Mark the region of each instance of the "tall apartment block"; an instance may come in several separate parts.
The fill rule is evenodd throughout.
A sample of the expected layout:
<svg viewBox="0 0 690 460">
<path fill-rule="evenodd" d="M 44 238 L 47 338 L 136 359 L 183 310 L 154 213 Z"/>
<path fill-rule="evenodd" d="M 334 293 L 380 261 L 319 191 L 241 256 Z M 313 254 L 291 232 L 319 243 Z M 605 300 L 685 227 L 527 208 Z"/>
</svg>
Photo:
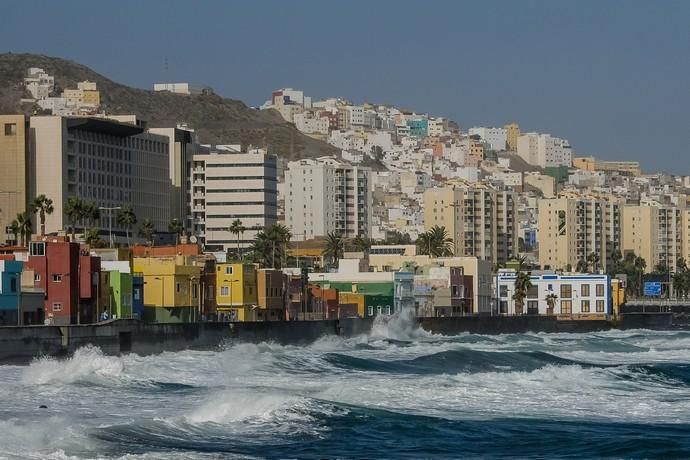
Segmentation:
<svg viewBox="0 0 690 460">
<path fill-rule="evenodd" d="M 372 213 L 372 199 L 370 175 L 370 169 L 340 163 L 336 160 L 316 160 L 306 159 L 289 163 L 285 175 L 286 186 L 285 207 L 286 223 L 292 234 L 294 240 L 302 240 L 325 236 L 332 232 L 346 238 L 353 238 L 359 236 L 370 237 Z"/>
<path fill-rule="evenodd" d="M 594 253 L 599 257 L 598 269 L 606 271 L 611 263 L 611 254 L 616 250 L 620 250 L 621 228 L 620 205 L 603 200 L 584 198 L 564 198 L 544 199 L 539 201 L 538 226 L 539 261 L 542 268 L 564 269 L 569 265 L 572 270 L 576 268 L 578 261 L 587 259 L 588 255 Z"/>
<path fill-rule="evenodd" d="M 427 230 L 436 225 L 444 227 L 453 239 L 456 256 L 476 257 L 497 264 L 503 264 L 517 255 L 518 226 L 517 224 L 516 195 L 512 192 L 499 191 L 485 184 L 456 183 L 439 188 L 428 189 L 424 194 L 424 223 Z"/>
<path fill-rule="evenodd" d="M 93 202 L 98 206 L 111 207 L 131 205 L 139 221 L 150 218 L 157 230 L 166 230 L 171 217 L 169 201 L 170 181 L 168 162 L 169 139 L 163 136 L 147 133 L 143 126 L 101 118 L 46 116 L 33 116 L 30 120 L 34 161 L 32 179 L 32 195 L 44 194 L 53 200 L 56 212 L 46 217 L 46 229 L 48 233 L 69 228 L 69 221 L 63 210 L 69 197 L 74 196 Z M 109 223 L 107 214 L 103 213 L 95 226 L 104 234 L 108 232 Z M 125 229 L 120 227 L 113 217 L 112 227 L 115 234 L 124 237 Z M 77 228 L 90 225 L 78 223 Z"/>
<path fill-rule="evenodd" d="M 238 238 L 240 247 L 249 247 L 259 231 L 277 222 L 277 157 L 262 150 L 254 150 L 247 153 L 241 153 L 235 150 L 217 148 L 206 152 L 193 155 L 191 166 L 191 185 L 192 235 L 196 236 L 207 248 L 227 250 L 236 247 Z M 233 221 L 239 219 L 246 231 L 240 235 L 233 234 L 229 229 Z"/>
<path fill-rule="evenodd" d="M 519 136 L 517 140 L 517 153 L 523 160 L 532 165 L 543 167 L 551 167 L 566 166 L 570 167 L 572 163 L 572 150 L 567 140 L 554 137 L 547 134 L 531 133 L 527 133 Z"/>
<path fill-rule="evenodd" d="M 672 272 L 676 270 L 677 259 L 685 256 L 683 240 L 684 234 L 688 232 L 687 211 L 674 207 L 650 206 L 622 206 L 622 252 L 631 251 L 646 260 L 646 272 L 652 272 L 657 265 L 662 265 Z"/>
<path fill-rule="evenodd" d="M 0 243 L 13 241 L 13 236 L 7 228 L 17 215 L 26 211 L 33 196 L 29 187 L 29 177 L 31 169 L 30 140 L 28 118 L 22 115 L 0 115 L 0 165 L 2 165 L 2 174 L 0 174 Z"/>
</svg>

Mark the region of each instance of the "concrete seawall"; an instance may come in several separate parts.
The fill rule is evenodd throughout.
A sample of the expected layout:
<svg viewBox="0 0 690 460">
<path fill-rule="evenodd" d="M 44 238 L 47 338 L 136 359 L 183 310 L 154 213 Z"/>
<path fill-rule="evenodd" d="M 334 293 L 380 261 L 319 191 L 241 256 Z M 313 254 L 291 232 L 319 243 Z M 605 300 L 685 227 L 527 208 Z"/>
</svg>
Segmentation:
<svg viewBox="0 0 690 460">
<path fill-rule="evenodd" d="M 370 333 L 374 323 L 373 319 L 348 318 L 339 320 L 311 321 L 224 323 L 220 322 L 198 323 L 144 323 L 133 320 L 119 320 L 91 325 L 0 327 L 0 363 L 23 363 L 42 355 L 61 357 L 67 356 L 80 347 L 91 345 L 98 346 L 106 355 L 133 352 L 141 355 L 188 349 L 217 349 L 225 345 L 240 342 L 270 342 L 299 345 L 311 343 L 324 336 L 331 335 L 351 337 Z M 605 321 L 560 321 L 553 317 L 533 316 L 507 317 L 472 316 L 448 318 L 420 318 L 416 321 L 424 329 L 434 334 L 453 335 L 464 332 L 486 334 L 537 332 L 564 332 L 581 333 L 605 330 L 614 327 L 612 323 Z M 625 315 L 615 327 L 628 328 L 674 329 L 672 314 L 664 313 Z"/>
</svg>

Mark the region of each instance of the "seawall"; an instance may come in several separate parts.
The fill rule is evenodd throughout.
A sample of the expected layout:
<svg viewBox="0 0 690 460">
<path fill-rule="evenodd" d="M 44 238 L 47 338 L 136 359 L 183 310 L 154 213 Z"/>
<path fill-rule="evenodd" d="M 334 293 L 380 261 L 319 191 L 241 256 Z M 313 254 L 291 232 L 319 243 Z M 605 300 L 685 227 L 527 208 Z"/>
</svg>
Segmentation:
<svg viewBox="0 0 690 460">
<path fill-rule="evenodd" d="M 372 318 L 348 318 L 339 320 L 272 322 L 249 322 L 235 323 L 219 322 L 197 323 L 145 323 L 134 320 L 117 320 L 91 325 L 0 327 L 0 363 L 23 363 L 42 355 L 61 357 L 68 356 L 78 348 L 88 345 L 98 346 L 106 355 L 133 352 L 141 355 L 189 349 L 215 349 L 237 342 L 270 342 L 299 345 L 311 343 L 324 336 L 331 335 L 350 337 L 371 333 L 374 322 Z M 617 324 L 602 320 L 558 320 L 554 317 L 538 316 L 503 317 L 477 316 L 441 318 L 418 318 L 417 323 L 424 329 L 434 334 L 453 335 L 464 332 L 482 334 L 538 332 L 558 332 L 581 333 L 605 330 L 615 327 L 620 328 L 676 329 L 671 312 L 625 314 Z"/>
</svg>

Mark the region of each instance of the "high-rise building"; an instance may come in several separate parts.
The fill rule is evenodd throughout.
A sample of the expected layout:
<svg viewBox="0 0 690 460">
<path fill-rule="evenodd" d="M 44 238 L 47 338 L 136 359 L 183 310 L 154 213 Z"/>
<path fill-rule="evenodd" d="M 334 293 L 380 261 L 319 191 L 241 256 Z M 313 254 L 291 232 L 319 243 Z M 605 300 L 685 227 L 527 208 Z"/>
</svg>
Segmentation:
<svg viewBox="0 0 690 460">
<path fill-rule="evenodd" d="M 475 257 L 497 264 L 505 263 L 517 254 L 517 250 L 516 195 L 512 192 L 500 191 L 484 184 L 455 183 L 444 187 L 429 189 L 424 194 L 424 223 L 427 230 L 435 226 L 444 227 L 453 240 L 455 255 Z"/>
<path fill-rule="evenodd" d="M 216 148 L 193 156 L 191 171 L 191 186 L 192 234 L 208 247 L 225 250 L 237 247 L 238 241 L 241 248 L 249 247 L 258 232 L 275 223 L 277 219 L 277 159 L 275 155 L 269 154 L 262 150 L 253 150 L 247 153 L 242 153 L 236 150 Z M 240 220 L 245 231 L 238 235 L 231 232 L 230 227 L 235 220 Z"/>
<path fill-rule="evenodd" d="M 514 152 L 517 152 L 517 142 L 520 135 L 520 129 L 517 123 L 513 122 L 504 126 L 506 134 L 506 139 L 507 149 Z"/>
<path fill-rule="evenodd" d="M 13 241 L 14 237 L 8 227 L 18 214 L 26 211 L 33 196 L 30 186 L 31 156 L 29 152 L 30 144 L 30 131 L 27 117 L 23 115 L 0 115 L 0 163 L 2 167 L 2 174 L 0 174 L 0 243 Z"/>
<path fill-rule="evenodd" d="M 191 203 L 189 171 L 191 162 L 194 155 L 205 149 L 198 145 L 195 139 L 193 130 L 181 125 L 174 128 L 150 128 L 148 132 L 168 137 L 169 165 L 170 179 L 171 183 L 170 198 L 171 219 L 175 218 L 183 223 L 186 231 L 191 231 Z"/>
<path fill-rule="evenodd" d="M 142 124 L 125 123 L 110 119 L 99 118 L 49 116 L 35 116 L 30 119 L 32 149 L 35 159 L 31 174 L 33 195 L 43 194 L 52 199 L 56 212 L 46 216 L 46 231 L 50 233 L 69 228 L 69 220 L 64 212 L 68 197 L 75 196 L 101 207 L 119 207 L 131 205 L 139 221 L 150 218 L 156 230 L 166 230 L 171 216 L 169 200 L 170 186 L 168 151 L 169 141 L 167 137 L 145 132 Z M 75 225 L 80 229 L 92 226 L 99 229 L 102 235 L 106 235 L 110 224 L 107 212 L 102 214 L 96 222 L 79 222 Z M 113 215 L 112 224 L 113 234 L 124 238 L 126 229 L 119 225 Z"/>
<path fill-rule="evenodd" d="M 683 242 L 684 230 L 688 227 L 683 225 L 685 216 L 688 212 L 675 207 L 651 206 L 623 206 L 621 211 L 622 217 L 622 242 L 621 249 L 623 253 L 632 252 L 646 260 L 645 272 L 652 272 L 658 266 L 664 266 L 668 270 L 672 272 L 676 270 L 676 264 L 678 259 L 683 256 Z"/>
<path fill-rule="evenodd" d="M 526 133 L 518 137 L 517 144 L 517 153 L 523 160 L 530 164 L 535 166 L 546 167 L 571 166 L 572 162 L 572 150 L 567 140 L 553 137 L 547 134 L 531 133 Z"/>
<path fill-rule="evenodd" d="M 538 224 L 539 261 L 543 268 L 558 269 L 565 269 L 569 266 L 574 270 L 580 260 L 587 261 L 589 254 L 596 254 L 598 261 L 594 268 L 605 271 L 611 265 L 611 254 L 616 250 L 620 250 L 621 222 L 619 204 L 591 198 L 563 198 L 543 199 L 539 201 Z"/>
<path fill-rule="evenodd" d="M 507 131 L 505 128 L 485 127 L 474 127 L 469 129 L 468 134 L 471 136 L 479 136 L 481 140 L 487 144 L 490 150 L 498 151 L 502 151 L 506 149 L 507 139 Z"/>
<path fill-rule="evenodd" d="M 294 240 L 303 240 L 335 233 L 346 238 L 353 238 L 357 236 L 369 237 L 372 217 L 372 196 L 370 183 L 370 169 L 344 164 L 336 160 L 324 161 L 306 159 L 289 163 L 285 176 L 286 186 L 285 207 L 286 223 L 292 234 Z"/>
</svg>

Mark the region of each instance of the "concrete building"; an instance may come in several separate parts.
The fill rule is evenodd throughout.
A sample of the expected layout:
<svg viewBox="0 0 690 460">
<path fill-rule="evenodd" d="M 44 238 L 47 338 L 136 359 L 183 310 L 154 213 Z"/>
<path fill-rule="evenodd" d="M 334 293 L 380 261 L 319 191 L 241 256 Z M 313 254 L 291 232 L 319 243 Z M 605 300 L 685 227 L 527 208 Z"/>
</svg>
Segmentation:
<svg viewBox="0 0 690 460">
<path fill-rule="evenodd" d="M 32 173 L 32 161 L 33 157 L 30 153 L 30 131 L 28 119 L 23 115 L 0 115 L 0 163 L 2 167 L 2 174 L 0 174 L 0 243 L 20 243 L 13 241 L 14 237 L 8 228 L 11 222 L 21 213 L 27 211 L 30 202 L 35 195 L 30 186 Z"/>
<path fill-rule="evenodd" d="M 554 176 L 545 175 L 538 172 L 526 172 L 523 177 L 523 185 L 528 185 L 537 189 L 543 194 L 544 198 L 553 198 L 556 193 L 556 182 Z"/>
<path fill-rule="evenodd" d="M 474 127 L 469 129 L 468 134 L 471 136 L 479 136 L 481 140 L 487 144 L 490 150 L 498 151 L 502 151 L 506 150 L 507 140 L 507 131 L 505 128 L 487 127 Z"/>
<path fill-rule="evenodd" d="M 412 119 L 408 119 L 406 123 L 409 128 L 409 135 L 415 137 L 426 137 L 428 134 L 428 118 L 414 118 Z"/>
<path fill-rule="evenodd" d="M 605 271 L 611 266 L 611 253 L 620 249 L 621 233 L 621 220 L 619 204 L 593 198 L 564 198 L 544 199 L 539 202 L 538 224 L 539 262 L 544 269 L 565 269 L 569 266 L 573 271 L 580 260 L 586 260 L 590 254 L 595 253 L 599 260 L 595 271 Z"/>
<path fill-rule="evenodd" d="M 169 155 L 168 151 L 169 141 L 167 137 L 148 133 L 140 126 L 108 119 L 96 118 L 47 116 L 33 116 L 30 121 L 35 159 L 32 169 L 32 195 L 44 194 L 52 199 L 56 212 L 46 217 L 46 231 L 50 233 L 69 228 L 68 217 L 63 213 L 69 196 L 75 196 L 103 207 L 132 206 L 139 221 L 150 218 L 157 230 L 167 229 L 171 214 L 169 198 L 170 192 Z M 109 226 L 107 213 L 103 213 L 95 225 L 103 235 L 107 234 Z M 113 218 L 112 227 L 115 235 L 124 240 L 125 231 Z"/>
<path fill-rule="evenodd" d="M 485 184 L 458 183 L 450 183 L 446 186 L 427 190 L 424 194 L 424 222 L 426 231 L 437 225 L 446 228 L 454 243 L 456 256 L 475 257 L 496 264 L 503 264 L 517 255 L 518 227 L 516 220 L 516 195 L 512 192 L 499 191 Z"/>
<path fill-rule="evenodd" d="M 591 156 L 589 157 L 579 157 L 573 159 L 573 167 L 587 171 L 617 172 L 621 174 L 636 177 L 641 176 L 641 170 L 640 163 L 636 161 L 610 161 L 598 160 Z"/>
<path fill-rule="evenodd" d="M 364 117 L 365 112 L 363 106 L 348 106 L 347 109 L 350 113 L 350 126 L 365 126 L 365 115 Z"/>
<path fill-rule="evenodd" d="M 154 91 L 158 92 L 165 91 L 178 94 L 190 95 L 195 94 L 200 94 L 201 90 L 198 88 L 193 87 L 193 86 L 186 82 L 180 83 L 154 83 Z"/>
<path fill-rule="evenodd" d="M 504 126 L 506 133 L 506 144 L 509 151 L 517 152 L 517 145 L 518 139 L 520 135 L 520 129 L 517 123 L 513 122 Z"/>
<path fill-rule="evenodd" d="M 277 159 L 275 155 L 269 154 L 262 150 L 255 150 L 245 153 L 227 149 L 212 149 L 207 153 L 193 154 L 191 186 L 192 235 L 196 236 L 206 247 L 226 251 L 237 246 L 238 240 L 241 248 L 247 248 L 255 238 L 258 232 L 274 224 L 277 220 Z M 240 220 L 245 230 L 241 235 L 232 234 L 229 229 L 233 221 Z"/>
<path fill-rule="evenodd" d="M 611 286 L 611 281 L 608 275 L 586 274 L 550 274 L 530 275 L 532 286 L 527 292 L 522 312 L 513 297 L 515 290 L 516 271 L 510 270 L 500 270 L 495 277 L 496 295 L 496 314 L 503 315 L 528 314 L 533 315 L 545 315 L 550 314 L 569 317 L 575 316 L 581 319 L 600 319 L 612 313 Z M 551 295 L 555 297 L 552 311 L 546 298 Z"/>
<path fill-rule="evenodd" d="M 312 239 L 333 232 L 347 238 L 359 236 L 368 237 L 370 233 L 372 217 L 372 197 L 370 181 L 370 169 L 343 164 L 335 160 L 326 161 L 306 159 L 289 163 L 285 176 L 287 187 L 285 202 L 286 223 L 292 234 L 294 240 Z"/>
<path fill-rule="evenodd" d="M 27 75 L 24 79 L 25 88 L 29 91 L 34 99 L 39 100 L 45 99 L 49 97 L 51 92 L 54 90 L 54 77 L 48 74 L 41 68 L 32 67 L 27 70 Z"/>
<path fill-rule="evenodd" d="M 681 257 L 685 257 L 683 250 L 684 233 L 688 233 L 688 227 L 683 225 L 684 215 L 688 212 L 675 207 L 653 206 L 634 206 L 626 205 L 621 208 L 621 214 L 622 228 L 621 249 L 623 253 L 630 251 L 643 258 L 646 262 L 645 272 L 653 272 L 657 265 L 663 265 L 671 272 L 676 271 L 676 262 Z"/>
<path fill-rule="evenodd" d="M 257 305 L 258 301 L 257 270 L 255 265 L 235 263 L 236 264 L 216 264 L 216 295 L 217 311 L 231 321 L 254 321 L 258 319 Z"/>
<path fill-rule="evenodd" d="M 285 314 L 286 308 L 287 276 L 281 270 L 271 269 L 259 269 L 257 272 L 257 303 L 258 307 L 257 320 L 273 321 L 287 319 Z"/>
<path fill-rule="evenodd" d="M 295 113 L 293 118 L 296 128 L 300 131 L 306 134 L 328 134 L 331 122 L 329 117 L 325 116 L 316 116 L 309 112 Z"/>
<path fill-rule="evenodd" d="M 523 160 L 532 165 L 542 167 L 542 168 L 564 166 L 570 167 L 572 163 L 572 150 L 567 140 L 553 137 L 547 134 L 531 133 L 526 133 L 518 137 L 517 146 L 517 153 Z"/>
<path fill-rule="evenodd" d="M 184 223 L 186 232 L 190 232 L 192 228 L 192 223 L 190 181 L 190 167 L 193 156 L 208 151 L 196 142 L 194 131 L 183 125 L 172 128 L 150 128 L 148 132 L 168 138 L 168 166 L 170 178 L 170 192 L 169 196 L 170 208 L 170 219 L 175 218 Z"/>
<path fill-rule="evenodd" d="M 101 289 L 101 293 L 104 297 L 100 303 L 109 311 L 109 317 L 124 318 L 129 318 L 134 317 L 133 304 L 134 298 L 132 273 L 131 266 L 129 261 L 101 261 L 101 273 L 107 276 L 106 283 L 111 289 Z"/>
</svg>

